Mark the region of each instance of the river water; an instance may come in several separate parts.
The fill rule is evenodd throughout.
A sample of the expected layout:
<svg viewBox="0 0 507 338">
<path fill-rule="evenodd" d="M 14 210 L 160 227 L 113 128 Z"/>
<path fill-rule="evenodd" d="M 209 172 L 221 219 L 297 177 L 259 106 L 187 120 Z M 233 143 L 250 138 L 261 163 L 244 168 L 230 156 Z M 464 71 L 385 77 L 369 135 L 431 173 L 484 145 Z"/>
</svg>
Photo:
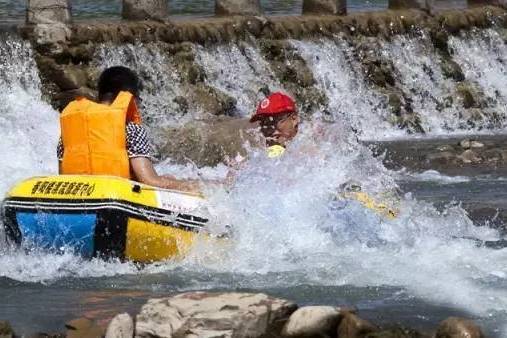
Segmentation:
<svg viewBox="0 0 507 338">
<path fill-rule="evenodd" d="M 282 159 L 273 162 L 254 149 L 231 190 L 206 191 L 212 211 L 226 224 L 234 224 L 234 238 L 226 247 L 200 242 L 187 258 L 140 268 L 130 263 L 84 260 L 71 254 L 56 255 L 34 249 L 17 250 L 0 243 L 0 319 L 10 320 L 19 332 L 61 330 L 64 321 L 80 315 L 105 320 L 119 311 L 136 312 L 146 298 L 188 290 L 243 290 L 264 291 L 305 304 L 356 305 L 361 315 L 379 324 L 397 322 L 427 330 L 452 314 L 476 319 L 491 337 L 507 337 L 507 249 L 484 246 L 479 243 L 500 241 L 505 234 L 483 224 L 475 224 L 459 204 L 445 202 L 462 199 L 499 200 L 502 190 L 491 194 L 488 187 L 506 178 L 492 177 L 481 181 L 470 177 L 448 177 L 435 173 L 422 175 L 389 171 L 357 139 L 357 135 L 370 139 L 399 138 L 408 140 L 412 137 L 388 123 L 382 97 L 369 89 L 350 58 L 352 47 L 338 37 L 334 40 L 290 41 L 312 69 L 319 87 L 329 99 L 329 111 L 335 118 L 332 124 L 313 119 L 304 122 L 301 133 Z M 42 97 L 41 84 L 30 46 L 13 36 L 3 36 L 0 46 L 0 131 L 0 150 L 7 160 L 0 163 L 0 193 L 5 193 L 16 181 L 32 175 L 56 173 L 55 148 L 58 136 L 58 114 Z M 441 77 L 431 48 L 424 39 L 411 40 L 401 37 L 392 41 L 380 41 L 378 50 L 386 57 L 398 58 L 396 66 L 402 74 L 401 83 L 413 95 L 429 137 L 440 137 L 454 133 L 503 132 L 504 124 L 488 129 L 482 125 L 463 128 L 453 106 L 440 116 L 433 100 L 447 94 L 450 85 Z M 196 61 L 205 68 L 208 84 L 238 98 L 236 114 L 245 117 L 260 96 L 256 86 L 265 84 L 274 89 L 281 86 L 253 42 L 240 48 L 234 44 L 202 47 L 195 46 Z M 148 82 L 160 84 L 158 93 L 148 84 L 143 100 L 151 129 L 180 125 L 187 117 L 173 113 L 175 97 L 183 93 L 170 66 L 172 56 L 162 54 L 156 45 L 106 46 L 97 53 L 95 62 L 100 68 L 123 63 L 139 71 Z M 472 36 L 459 36 L 452 39 L 451 47 L 461 51 L 456 60 L 466 69 L 466 76 L 482 86 L 499 115 L 504 113 L 505 55 L 498 32 L 491 30 Z M 366 191 L 395 203 L 401 212 L 397 220 L 385 220 L 354 202 L 342 203 L 331 198 L 339 186 L 352 180 L 360 183 Z M 158 165 L 159 171 L 185 177 L 221 178 L 226 173 L 225 166 L 198 169 L 165 161 Z M 428 67 L 434 70 L 431 77 L 425 71 Z"/>
<path fill-rule="evenodd" d="M 121 0 L 70 0 L 73 10 L 73 15 L 77 18 L 107 18 L 118 17 L 121 10 Z M 181 16 L 209 16 L 214 14 L 214 0 L 168 0 L 169 6 L 172 15 Z M 300 14 L 302 7 L 302 0 L 261 0 L 262 6 L 267 15 L 277 15 Z M 0 0 L 0 20 L 20 20 L 24 18 L 25 2 L 21 1 Z M 352 12 L 357 11 L 368 11 L 383 10 L 387 8 L 388 0 L 348 0 L 348 10 Z M 467 5 L 465 0 L 450 0 L 446 6 L 459 8 L 463 8 Z"/>
</svg>

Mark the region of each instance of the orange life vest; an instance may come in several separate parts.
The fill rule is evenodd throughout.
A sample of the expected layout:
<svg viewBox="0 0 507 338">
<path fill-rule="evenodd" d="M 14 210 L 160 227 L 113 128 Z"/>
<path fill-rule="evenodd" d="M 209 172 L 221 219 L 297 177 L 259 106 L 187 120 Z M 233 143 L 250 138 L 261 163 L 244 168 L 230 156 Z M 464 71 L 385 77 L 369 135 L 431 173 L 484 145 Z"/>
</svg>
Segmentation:
<svg viewBox="0 0 507 338">
<path fill-rule="evenodd" d="M 60 119 L 62 140 L 64 148 L 64 152 L 61 166 L 63 175 L 104 175 L 117 176 L 125 178 L 131 178 L 129 161 L 126 144 L 126 122 L 140 123 L 141 121 L 133 95 L 128 92 L 121 92 L 111 105 L 100 104 L 84 98 L 79 98 L 68 105 L 61 114 Z"/>
</svg>

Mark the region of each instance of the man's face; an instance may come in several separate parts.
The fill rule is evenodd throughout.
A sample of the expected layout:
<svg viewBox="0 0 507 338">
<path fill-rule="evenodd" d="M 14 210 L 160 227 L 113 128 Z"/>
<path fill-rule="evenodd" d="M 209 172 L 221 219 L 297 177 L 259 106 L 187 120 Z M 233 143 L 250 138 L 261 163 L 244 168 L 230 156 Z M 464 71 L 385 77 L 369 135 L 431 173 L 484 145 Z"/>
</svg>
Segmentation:
<svg viewBox="0 0 507 338">
<path fill-rule="evenodd" d="M 281 138 L 285 141 L 289 141 L 293 139 L 297 135 L 299 126 L 300 120 L 299 116 L 297 112 L 293 112 L 288 114 L 276 123 L 276 130 L 273 136 L 276 138 Z"/>
</svg>

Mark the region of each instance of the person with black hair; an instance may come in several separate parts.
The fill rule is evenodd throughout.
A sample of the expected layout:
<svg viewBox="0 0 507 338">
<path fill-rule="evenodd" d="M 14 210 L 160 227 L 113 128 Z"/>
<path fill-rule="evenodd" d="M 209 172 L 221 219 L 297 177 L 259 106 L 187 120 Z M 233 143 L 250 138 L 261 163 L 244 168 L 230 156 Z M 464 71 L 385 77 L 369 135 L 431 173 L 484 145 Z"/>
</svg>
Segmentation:
<svg viewBox="0 0 507 338">
<path fill-rule="evenodd" d="M 106 69 L 101 75 L 98 82 L 98 103 L 84 98 L 79 98 L 72 102 L 63 110 L 60 118 L 61 130 L 61 136 L 57 151 L 59 162 L 59 173 L 66 175 L 110 175 L 136 180 L 142 183 L 156 187 L 185 191 L 198 192 L 199 184 L 195 181 L 180 181 L 171 176 L 164 176 L 158 175 L 154 168 L 151 158 L 151 148 L 146 129 L 141 125 L 141 119 L 137 106 L 140 89 L 140 82 L 136 74 L 126 67 L 119 66 Z"/>
</svg>

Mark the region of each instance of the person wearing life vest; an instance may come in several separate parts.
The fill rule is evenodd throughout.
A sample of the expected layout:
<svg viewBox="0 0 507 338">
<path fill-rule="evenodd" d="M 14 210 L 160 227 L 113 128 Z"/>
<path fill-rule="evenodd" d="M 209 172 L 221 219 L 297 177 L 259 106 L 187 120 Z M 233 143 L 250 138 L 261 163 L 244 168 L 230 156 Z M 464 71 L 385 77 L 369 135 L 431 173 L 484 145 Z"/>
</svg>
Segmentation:
<svg viewBox="0 0 507 338">
<path fill-rule="evenodd" d="M 141 125 L 141 118 L 136 102 L 139 96 L 140 84 L 136 74 L 128 68 L 119 66 L 106 69 L 100 76 L 98 86 L 98 102 L 83 98 L 78 98 L 67 105 L 60 115 L 61 137 L 58 147 L 59 173 L 65 175 L 109 175 L 135 180 L 148 185 L 169 189 L 197 192 L 198 188 L 198 183 L 194 181 L 180 181 L 171 176 L 159 176 L 152 165 L 151 148 L 146 129 Z"/>
<path fill-rule="evenodd" d="M 299 126 L 300 120 L 296 105 L 293 99 L 289 96 L 280 92 L 275 92 L 270 95 L 260 102 L 254 115 L 251 117 L 250 122 L 259 122 L 260 126 L 260 130 L 266 140 L 267 151 L 268 157 L 273 158 L 279 157 L 283 154 L 288 143 L 297 135 Z"/>
</svg>

